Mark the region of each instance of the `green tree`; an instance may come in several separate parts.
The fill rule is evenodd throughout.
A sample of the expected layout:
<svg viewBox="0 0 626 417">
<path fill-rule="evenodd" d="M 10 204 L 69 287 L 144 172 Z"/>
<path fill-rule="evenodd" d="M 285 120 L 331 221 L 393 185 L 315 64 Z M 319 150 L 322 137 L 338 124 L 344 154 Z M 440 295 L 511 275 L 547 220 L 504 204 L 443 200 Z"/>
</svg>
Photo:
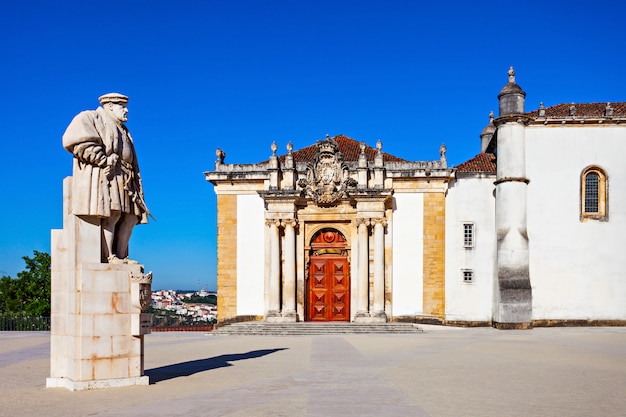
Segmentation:
<svg viewBox="0 0 626 417">
<path fill-rule="evenodd" d="M 203 297 L 197 294 L 195 294 L 185 301 L 189 303 L 204 304 L 208 304 L 217 305 L 217 299 L 216 295 L 210 294 L 206 296 Z"/>
<path fill-rule="evenodd" d="M 50 316 L 51 274 L 50 269 L 51 261 L 49 253 L 34 251 L 34 257 L 23 256 L 26 266 L 26 270 L 18 273 L 16 280 L 8 276 L 3 276 L 0 280 L 0 314 L 7 315 L 30 316 L 36 317 L 41 316 L 45 317 Z"/>
</svg>

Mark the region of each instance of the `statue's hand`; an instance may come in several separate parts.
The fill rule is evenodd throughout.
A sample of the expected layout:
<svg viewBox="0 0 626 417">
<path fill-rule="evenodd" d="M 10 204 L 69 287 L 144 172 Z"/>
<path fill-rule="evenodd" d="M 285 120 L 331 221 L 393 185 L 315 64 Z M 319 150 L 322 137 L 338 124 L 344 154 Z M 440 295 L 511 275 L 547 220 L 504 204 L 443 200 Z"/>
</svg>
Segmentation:
<svg viewBox="0 0 626 417">
<path fill-rule="evenodd" d="M 119 159 L 119 155 L 115 154 L 111 154 L 111 155 L 107 157 L 106 162 L 108 166 L 113 167 L 117 165 Z"/>
<path fill-rule="evenodd" d="M 103 154 L 99 154 L 98 157 L 97 161 L 95 161 L 95 163 L 98 167 L 102 167 L 106 166 L 107 160 L 106 156 Z"/>
<path fill-rule="evenodd" d="M 110 180 L 114 177 L 115 167 L 117 164 L 119 157 L 117 154 L 112 154 L 105 158 L 105 167 L 103 171 L 106 176 L 107 179 Z"/>
<path fill-rule="evenodd" d="M 112 171 L 111 166 L 108 165 L 103 168 L 103 172 L 107 179 L 110 180 L 111 180 L 112 176 Z"/>
</svg>

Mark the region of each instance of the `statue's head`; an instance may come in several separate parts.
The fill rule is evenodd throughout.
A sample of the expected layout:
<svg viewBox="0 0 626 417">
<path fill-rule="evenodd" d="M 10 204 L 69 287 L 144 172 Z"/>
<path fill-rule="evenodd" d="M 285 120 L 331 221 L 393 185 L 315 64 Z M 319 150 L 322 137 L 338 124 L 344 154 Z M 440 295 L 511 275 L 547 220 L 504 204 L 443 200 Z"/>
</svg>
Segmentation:
<svg viewBox="0 0 626 417">
<path fill-rule="evenodd" d="M 107 110 L 111 115 L 114 118 L 120 122 L 126 122 L 128 119 L 127 115 L 128 113 L 127 105 L 128 101 L 128 97 L 124 95 L 117 93 L 110 93 L 99 97 L 99 100 L 105 110 Z"/>
</svg>

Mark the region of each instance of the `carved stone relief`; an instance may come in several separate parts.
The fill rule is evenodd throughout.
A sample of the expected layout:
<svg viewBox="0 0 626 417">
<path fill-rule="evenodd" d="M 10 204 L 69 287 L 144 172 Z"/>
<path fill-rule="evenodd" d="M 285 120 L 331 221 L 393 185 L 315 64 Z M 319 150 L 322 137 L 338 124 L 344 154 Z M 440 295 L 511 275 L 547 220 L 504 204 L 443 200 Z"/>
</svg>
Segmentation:
<svg viewBox="0 0 626 417">
<path fill-rule="evenodd" d="M 327 136 L 325 140 L 317 142 L 317 152 L 312 163 L 307 166 L 306 178 L 299 179 L 298 184 L 303 190 L 306 196 L 313 199 L 319 205 L 333 205 L 339 200 L 348 196 L 349 190 L 355 187 L 358 182 L 349 176 L 348 168 L 344 162 L 336 140 Z"/>
</svg>

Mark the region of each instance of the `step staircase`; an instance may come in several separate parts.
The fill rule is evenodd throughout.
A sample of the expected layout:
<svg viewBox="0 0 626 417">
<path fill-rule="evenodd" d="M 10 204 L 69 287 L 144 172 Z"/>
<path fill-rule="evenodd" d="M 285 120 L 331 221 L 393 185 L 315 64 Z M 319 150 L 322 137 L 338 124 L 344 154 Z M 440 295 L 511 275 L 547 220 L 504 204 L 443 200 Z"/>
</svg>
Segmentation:
<svg viewBox="0 0 626 417">
<path fill-rule="evenodd" d="M 276 336 L 332 335 L 361 334 L 418 334 L 423 332 L 417 324 L 409 323 L 359 323 L 337 322 L 307 322 L 285 323 L 249 322 L 241 322 L 227 325 L 220 327 L 208 334 L 216 336 L 249 335 Z"/>
</svg>

